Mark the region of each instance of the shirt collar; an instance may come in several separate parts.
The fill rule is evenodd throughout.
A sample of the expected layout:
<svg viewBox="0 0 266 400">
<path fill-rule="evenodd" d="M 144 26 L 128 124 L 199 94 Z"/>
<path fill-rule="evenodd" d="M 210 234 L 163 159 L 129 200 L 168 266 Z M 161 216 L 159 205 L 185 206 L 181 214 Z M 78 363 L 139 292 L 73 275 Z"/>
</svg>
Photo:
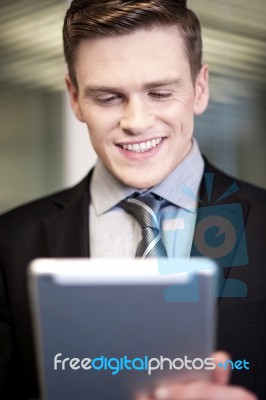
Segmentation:
<svg viewBox="0 0 266 400">
<path fill-rule="evenodd" d="M 152 188 L 149 191 L 167 200 L 171 203 L 192 212 L 196 211 L 198 202 L 197 198 L 204 169 L 204 161 L 201 154 L 196 140 L 193 138 L 192 148 L 188 154 L 165 180 Z M 114 176 L 111 173 L 104 165 L 98 157 L 94 170 L 91 183 L 91 199 L 97 215 L 101 215 L 115 206 L 121 201 L 134 193 L 144 191 L 132 188 L 125 185 Z"/>
<path fill-rule="evenodd" d="M 197 140 L 193 139 L 191 150 L 183 160 L 179 164 L 168 177 L 152 189 L 152 192 L 165 199 L 171 203 L 192 212 L 196 211 L 198 204 L 198 197 L 200 185 L 204 171 L 204 161 L 198 146 Z"/>
<path fill-rule="evenodd" d="M 94 207 L 97 215 L 100 215 L 106 212 L 118 204 L 122 200 L 136 192 L 136 189 L 127 186 L 120 181 L 107 169 L 98 157 L 93 173 L 91 183 L 91 200 Z"/>
</svg>

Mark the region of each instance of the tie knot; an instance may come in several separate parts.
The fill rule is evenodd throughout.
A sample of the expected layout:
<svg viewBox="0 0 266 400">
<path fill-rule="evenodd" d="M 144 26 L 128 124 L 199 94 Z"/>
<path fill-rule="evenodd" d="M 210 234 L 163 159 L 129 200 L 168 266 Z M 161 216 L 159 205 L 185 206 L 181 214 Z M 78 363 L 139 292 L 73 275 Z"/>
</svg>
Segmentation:
<svg viewBox="0 0 266 400">
<path fill-rule="evenodd" d="M 151 193 L 146 195 L 141 195 L 137 197 L 130 197 L 120 203 L 121 207 L 133 215 L 138 221 L 142 228 L 149 227 L 153 228 L 160 229 L 158 219 L 159 212 L 161 207 L 163 206 L 164 200 L 160 200 L 159 198 L 155 198 Z"/>
</svg>

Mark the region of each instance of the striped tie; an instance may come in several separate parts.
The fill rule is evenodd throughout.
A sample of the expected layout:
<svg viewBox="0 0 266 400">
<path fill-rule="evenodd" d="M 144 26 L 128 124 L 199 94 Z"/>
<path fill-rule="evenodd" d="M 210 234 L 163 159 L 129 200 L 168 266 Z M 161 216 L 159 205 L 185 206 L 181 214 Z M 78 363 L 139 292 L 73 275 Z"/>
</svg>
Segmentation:
<svg viewBox="0 0 266 400">
<path fill-rule="evenodd" d="M 164 245 L 161 239 L 160 234 L 160 228 L 159 223 L 157 217 L 162 206 L 165 205 L 166 201 L 157 199 L 150 194 L 137 197 L 138 198 L 131 197 L 121 202 L 119 205 L 127 211 L 134 216 L 139 223 L 142 229 L 142 238 L 138 245 L 136 252 L 136 257 L 146 258 L 149 257 L 167 257 L 167 253 Z"/>
</svg>

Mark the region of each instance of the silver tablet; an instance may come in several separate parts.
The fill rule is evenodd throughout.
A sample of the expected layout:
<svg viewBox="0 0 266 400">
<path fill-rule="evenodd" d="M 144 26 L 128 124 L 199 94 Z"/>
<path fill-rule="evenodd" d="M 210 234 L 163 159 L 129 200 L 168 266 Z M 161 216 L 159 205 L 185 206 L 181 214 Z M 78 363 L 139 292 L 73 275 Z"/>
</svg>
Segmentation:
<svg viewBox="0 0 266 400">
<path fill-rule="evenodd" d="M 214 364 L 210 356 L 214 348 L 215 326 L 215 295 L 217 269 L 213 261 L 202 259 L 42 259 L 32 261 L 29 271 L 29 284 L 43 398 L 50 400 L 67 399 L 90 400 L 132 400 L 137 393 L 144 393 L 159 384 L 172 380 L 199 379 L 209 379 Z"/>
</svg>

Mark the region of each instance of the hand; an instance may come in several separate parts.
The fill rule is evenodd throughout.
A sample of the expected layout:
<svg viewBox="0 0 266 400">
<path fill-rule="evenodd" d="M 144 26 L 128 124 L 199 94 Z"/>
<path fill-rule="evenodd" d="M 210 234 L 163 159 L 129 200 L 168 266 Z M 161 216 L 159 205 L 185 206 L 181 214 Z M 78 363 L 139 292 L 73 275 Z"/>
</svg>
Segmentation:
<svg viewBox="0 0 266 400">
<path fill-rule="evenodd" d="M 227 399 L 234 400 L 258 400 L 257 397 L 248 391 L 240 387 L 227 385 L 230 378 L 230 369 L 223 370 L 225 369 L 216 368 L 213 372 L 212 381 L 197 381 L 173 384 L 172 383 L 164 387 L 159 387 L 149 396 L 140 396 L 135 400 L 223 400 Z M 215 359 L 216 364 L 221 362 L 223 363 L 231 357 L 223 352 L 216 352 L 213 356 Z"/>
</svg>

